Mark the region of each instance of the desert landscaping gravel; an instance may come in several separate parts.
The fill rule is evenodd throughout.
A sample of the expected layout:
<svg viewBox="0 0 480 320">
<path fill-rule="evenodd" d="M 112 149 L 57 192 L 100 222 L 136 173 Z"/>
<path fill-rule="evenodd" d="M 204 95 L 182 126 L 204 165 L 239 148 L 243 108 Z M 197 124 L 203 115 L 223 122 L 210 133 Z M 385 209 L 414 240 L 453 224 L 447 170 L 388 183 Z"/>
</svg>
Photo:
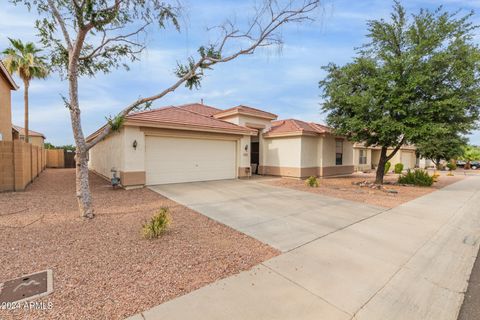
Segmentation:
<svg viewBox="0 0 480 320">
<path fill-rule="evenodd" d="M 357 173 L 350 176 L 319 179 L 319 184 L 318 188 L 306 186 L 304 180 L 286 178 L 269 180 L 264 182 L 276 186 L 291 188 L 296 190 L 305 191 L 348 200 L 366 203 L 387 208 L 392 208 L 421 196 L 432 192 L 463 179 L 465 176 L 461 173 L 457 173 L 453 176 L 448 176 L 443 171 L 435 184 L 431 187 L 417 187 L 413 186 L 385 185 L 384 190 L 380 190 L 354 185 L 356 183 L 365 181 L 372 182 L 375 180 L 374 173 Z M 385 176 L 384 182 L 392 183 L 397 181 L 399 175 L 393 174 L 389 174 Z M 386 192 L 386 190 L 393 190 L 394 193 Z"/>
<path fill-rule="evenodd" d="M 258 241 L 214 221 L 157 194 L 145 188 L 127 191 L 122 189 L 113 190 L 108 182 L 95 175 L 91 175 L 91 186 L 97 215 L 92 221 L 85 221 L 79 217 L 75 196 L 74 173 L 73 169 L 48 169 L 23 192 L 0 194 L 0 282 L 41 270 L 52 269 L 54 277 L 54 293 L 37 301 L 50 303 L 51 309 L 41 310 L 0 310 L 0 319 L 122 319 L 189 292 L 217 280 L 249 268 L 278 254 L 276 250 Z M 168 232 L 156 240 L 146 240 L 141 237 L 140 229 L 143 222 L 154 214 L 161 207 L 168 207 L 172 216 L 172 224 Z"/>
</svg>

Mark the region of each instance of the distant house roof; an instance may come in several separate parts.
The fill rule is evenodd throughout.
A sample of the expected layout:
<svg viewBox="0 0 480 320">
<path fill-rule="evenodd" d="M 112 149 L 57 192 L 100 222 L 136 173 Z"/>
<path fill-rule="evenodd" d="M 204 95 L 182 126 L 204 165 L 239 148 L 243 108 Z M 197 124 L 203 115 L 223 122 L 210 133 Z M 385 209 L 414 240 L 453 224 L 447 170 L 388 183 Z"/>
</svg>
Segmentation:
<svg viewBox="0 0 480 320">
<path fill-rule="evenodd" d="M 277 115 L 272 113 L 271 113 L 258 109 L 242 105 L 240 105 L 235 107 L 227 109 L 218 113 L 213 116 L 216 118 L 224 118 L 233 115 L 240 114 L 252 116 L 266 119 L 270 120 L 274 120 L 277 119 Z"/>
<path fill-rule="evenodd" d="M 18 86 L 13 79 L 11 75 L 7 70 L 4 64 L 0 61 L 0 74 L 9 84 L 12 90 L 16 90 L 19 88 Z"/>
<path fill-rule="evenodd" d="M 18 132 L 20 136 L 25 136 L 25 129 L 19 126 L 14 125 L 13 124 L 12 129 Z M 46 138 L 43 134 L 32 130 L 29 130 L 29 137 L 34 137 L 34 136 Z"/>
<path fill-rule="evenodd" d="M 305 135 L 313 135 L 313 136 L 322 134 L 331 133 L 331 128 L 317 123 L 310 122 L 306 122 L 301 120 L 293 119 L 287 119 L 285 120 L 280 120 L 272 122 L 272 126 L 268 132 L 263 136 L 268 137 L 282 136 Z"/>
<path fill-rule="evenodd" d="M 220 109 L 200 103 L 190 103 L 192 104 L 187 104 L 179 106 L 178 107 L 186 110 L 201 114 L 207 116 L 212 116 L 223 111 L 224 110 Z"/>
</svg>

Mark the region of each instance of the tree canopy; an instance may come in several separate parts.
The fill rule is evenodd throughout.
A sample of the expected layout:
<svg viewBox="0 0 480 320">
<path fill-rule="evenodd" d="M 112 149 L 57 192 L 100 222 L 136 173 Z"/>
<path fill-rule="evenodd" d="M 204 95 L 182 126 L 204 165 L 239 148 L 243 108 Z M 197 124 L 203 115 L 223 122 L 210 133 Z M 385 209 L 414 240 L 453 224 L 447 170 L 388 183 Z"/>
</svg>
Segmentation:
<svg viewBox="0 0 480 320">
<path fill-rule="evenodd" d="M 454 133 L 449 134 L 431 136 L 428 138 L 423 140 L 416 143 L 417 150 L 417 154 L 424 158 L 432 160 L 438 167 L 440 160 L 445 160 L 447 161 L 461 157 L 464 152 L 464 148 L 467 144 L 468 140 L 464 137 Z"/>
<path fill-rule="evenodd" d="M 357 54 L 353 61 L 343 66 L 339 66 L 332 63 L 324 67 L 327 75 L 320 83 L 324 98 L 323 109 L 327 114 L 327 122 L 334 128 L 336 133 L 344 136 L 351 140 L 382 147 L 382 153 L 377 172 L 377 183 L 383 183 L 383 166 L 399 149 L 405 143 L 413 144 L 423 141 L 426 136 L 440 139 L 448 133 L 465 134 L 474 128 L 479 115 L 480 89 L 480 50 L 473 40 L 474 30 L 478 27 L 471 22 L 472 13 L 460 17 L 458 13 L 445 12 L 441 7 L 434 11 L 423 9 L 409 17 L 399 1 L 395 1 L 389 21 L 383 19 L 368 21 L 368 36 L 369 42 L 357 50 Z M 387 154 L 388 148 L 393 148 L 393 152 Z"/>
</svg>

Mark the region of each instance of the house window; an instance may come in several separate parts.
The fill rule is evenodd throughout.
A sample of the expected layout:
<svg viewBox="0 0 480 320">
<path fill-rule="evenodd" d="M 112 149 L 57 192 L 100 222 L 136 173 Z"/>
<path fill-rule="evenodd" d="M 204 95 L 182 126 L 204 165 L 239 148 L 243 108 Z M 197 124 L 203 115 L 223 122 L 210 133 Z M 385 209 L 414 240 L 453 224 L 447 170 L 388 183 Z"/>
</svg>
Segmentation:
<svg viewBox="0 0 480 320">
<path fill-rule="evenodd" d="M 367 154 L 366 150 L 362 149 L 361 149 L 359 153 L 359 164 L 367 164 Z"/>
<path fill-rule="evenodd" d="M 343 141 L 339 140 L 336 140 L 336 165 L 342 165 L 343 163 Z"/>
</svg>

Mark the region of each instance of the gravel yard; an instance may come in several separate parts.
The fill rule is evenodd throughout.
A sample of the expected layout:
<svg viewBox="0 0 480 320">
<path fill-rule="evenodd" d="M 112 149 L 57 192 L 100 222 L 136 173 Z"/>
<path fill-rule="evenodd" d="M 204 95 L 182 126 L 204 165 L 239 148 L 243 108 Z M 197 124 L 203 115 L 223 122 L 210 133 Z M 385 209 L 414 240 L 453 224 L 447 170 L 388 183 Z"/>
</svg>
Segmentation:
<svg viewBox="0 0 480 320">
<path fill-rule="evenodd" d="M 40 300 L 53 303 L 53 308 L 49 310 L 26 311 L 20 310 L 13 311 L 0 310 L 0 319 L 120 319 L 137 313 L 203 286 L 216 280 L 245 270 L 278 254 L 276 250 L 161 196 L 145 188 L 127 191 L 121 189 L 113 190 L 106 181 L 95 175 L 90 176 L 97 217 L 89 222 L 79 219 L 74 191 L 74 171 L 70 169 L 47 169 L 25 192 L 11 193 L 0 193 L 0 282 L 37 271 L 52 269 L 54 277 L 54 293 Z M 158 240 L 144 240 L 140 233 L 141 224 L 163 206 L 169 207 L 173 221 L 169 231 Z"/>
<path fill-rule="evenodd" d="M 421 196 L 437 190 L 464 178 L 463 173 L 452 176 L 447 176 L 442 172 L 437 182 L 431 187 L 398 186 L 396 185 L 385 185 L 385 190 L 394 190 L 399 193 L 391 193 L 366 187 L 361 187 L 352 183 L 364 181 L 375 181 L 374 173 L 363 174 L 365 173 L 357 173 L 350 176 L 319 179 L 319 188 L 308 187 L 303 180 L 286 178 L 270 180 L 264 182 L 272 185 L 320 194 L 328 196 L 366 203 L 388 208 L 392 208 Z M 385 182 L 396 182 L 399 176 L 395 174 L 389 174 L 385 176 Z"/>
</svg>

